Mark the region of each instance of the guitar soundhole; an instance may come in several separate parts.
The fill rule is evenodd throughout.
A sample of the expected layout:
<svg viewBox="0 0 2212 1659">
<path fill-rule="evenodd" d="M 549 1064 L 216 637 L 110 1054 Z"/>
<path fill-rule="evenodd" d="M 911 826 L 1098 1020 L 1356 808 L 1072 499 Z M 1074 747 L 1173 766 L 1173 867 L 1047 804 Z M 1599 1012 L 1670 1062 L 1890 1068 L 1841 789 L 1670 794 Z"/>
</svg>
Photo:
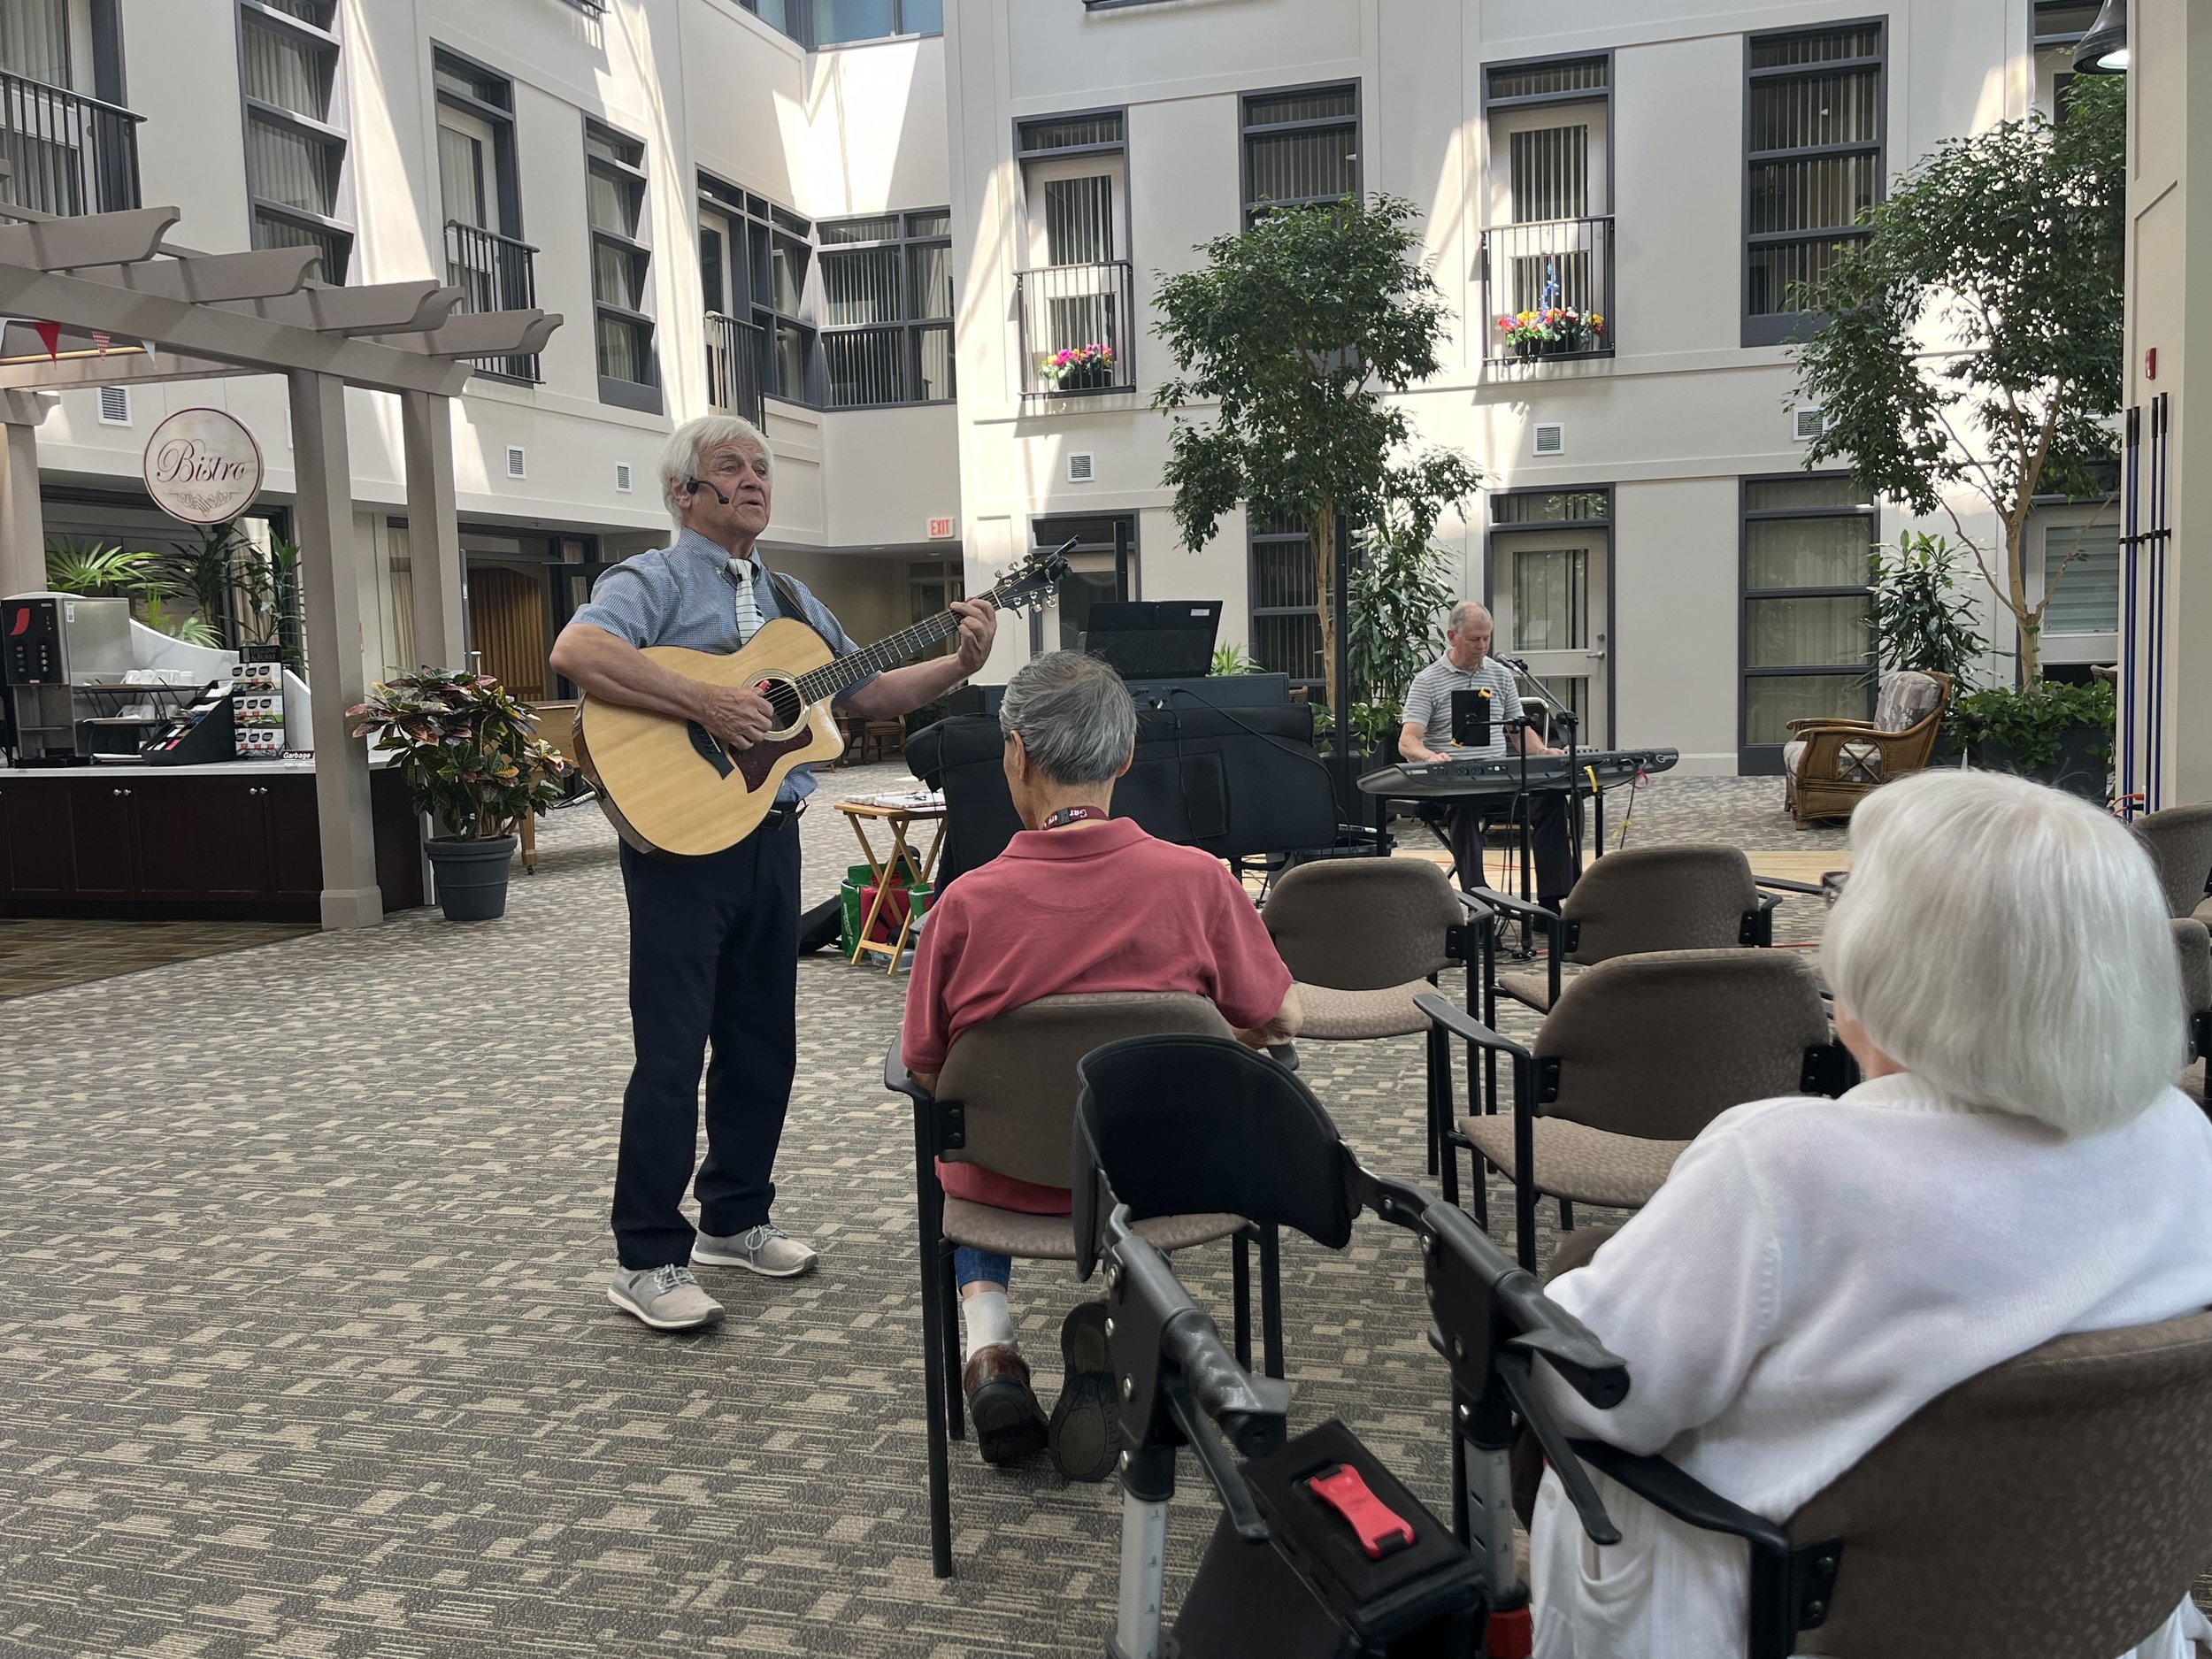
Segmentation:
<svg viewBox="0 0 2212 1659">
<path fill-rule="evenodd" d="M 760 681 L 757 687 L 772 706 L 774 717 L 772 730 L 784 733 L 796 726 L 805 713 L 806 706 L 795 684 L 791 680 L 780 678 Z"/>
</svg>

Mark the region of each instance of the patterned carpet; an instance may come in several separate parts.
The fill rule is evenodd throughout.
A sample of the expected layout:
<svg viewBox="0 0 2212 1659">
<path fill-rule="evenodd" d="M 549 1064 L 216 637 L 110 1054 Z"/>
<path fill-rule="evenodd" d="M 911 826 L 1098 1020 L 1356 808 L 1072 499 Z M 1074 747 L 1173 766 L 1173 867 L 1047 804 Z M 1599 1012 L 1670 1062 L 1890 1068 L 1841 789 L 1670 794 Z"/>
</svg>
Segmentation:
<svg viewBox="0 0 2212 1659">
<path fill-rule="evenodd" d="M 626 928 L 610 831 L 589 808 L 549 820 L 540 874 L 516 881 L 508 918 L 465 930 L 419 911 L 365 934 L 318 935 L 17 999 L 0 1007 L 0 1242 L 10 1294 L 0 1313 L 0 1653 L 144 1659 L 432 1659 L 457 1654 L 632 1659 L 703 1652 L 923 1655 L 1101 1652 L 1111 1613 L 1118 1514 L 1112 1487 L 1064 1486 L 1042 1462 L 1004 1474 L 954 1448 L 956 1580 L 936 1583 L 927 1567 L 908 1120 L 879 1083 L 905 982 L 821 955 L 801 966 L 802 1074 L 780 1166 L 781 1221 L 823 1248 L 821 1272 L 789 1285 L 705 1269 L 731 1318 L 697 1338 L 653 1335 L 605 1303 L 605 1211 L 629 1042 L 622 1001 Z M 1343 1415 L 1438 1508 L 1446 1504 L 1442 1371 L 1425 1347 L 1415 1253 L 1403 1233 L 1368 1225 L 1341 1256 L 1287 1242 L 1285 1282 L 1297 1422 Z M 1419 1041 L 1305 1048 L 1308 1077 L 1371 1167 L 1420 1174 Z M 1661 780 L 1640 807 L 1631 841 L 1699 839 L 1806 850 L 1840 844 L 1837 831 L 1792 832 L 1772 780 Z M 1016 1277 L 1022 1334 L 1048 1390 L 1071 1275 L 1033 1269 Z M 855 854 L 847 825 L 826 810 L 805 820 L 808 898 L 826 896 Z M 1209 1494 L 1187 1486 L 1171 1545 L 1178 1593 L 1212 1515 Z M 1227 1325 L 1225 1251 L 1194 1255 L 1187 1277 Z M 895 765 L 835 774 L 826 795 L 890 787 Z M 1782 936 L 1811 939 L 1819 908 L 1793 903 Z"/>
</svg>

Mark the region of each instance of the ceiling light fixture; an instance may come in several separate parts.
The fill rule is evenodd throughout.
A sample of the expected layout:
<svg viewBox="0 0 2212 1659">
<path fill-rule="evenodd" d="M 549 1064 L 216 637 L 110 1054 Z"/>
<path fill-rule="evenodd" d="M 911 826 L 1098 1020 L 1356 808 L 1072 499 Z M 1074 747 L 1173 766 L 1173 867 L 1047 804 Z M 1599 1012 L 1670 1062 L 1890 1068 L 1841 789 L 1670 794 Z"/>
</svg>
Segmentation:
<svg viewBox="0 0 2212 1659">
<path fill-rule="evenodd" d="M 2074 49 L 2073 66 L 2077 73 L 2093 74 L 2125 73 L 2131 64 L 2127 30 L 2127 0 L 2105 0 L 2093 23 Z"/>
</svg>

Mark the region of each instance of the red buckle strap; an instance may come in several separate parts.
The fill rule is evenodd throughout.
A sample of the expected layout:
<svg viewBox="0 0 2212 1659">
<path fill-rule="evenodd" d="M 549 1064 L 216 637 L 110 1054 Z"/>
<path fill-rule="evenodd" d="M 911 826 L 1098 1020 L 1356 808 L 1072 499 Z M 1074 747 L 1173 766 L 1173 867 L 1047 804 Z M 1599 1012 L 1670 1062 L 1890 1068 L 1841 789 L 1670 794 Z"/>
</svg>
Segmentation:
<svg viewBox="0 0 2212 1659">
<path fill-rule="evenodd" d="M 1371 1491 L 1356 1467 L 1341 1464 L 1330 1472 L 1312 1478 L 1303 1484 L 1352 1527 L 1366 1555 L 1374 1561 L 1413 1545 L 1417 1537 L 1411 1524 L 1388 1508 Z"/>
</svg>

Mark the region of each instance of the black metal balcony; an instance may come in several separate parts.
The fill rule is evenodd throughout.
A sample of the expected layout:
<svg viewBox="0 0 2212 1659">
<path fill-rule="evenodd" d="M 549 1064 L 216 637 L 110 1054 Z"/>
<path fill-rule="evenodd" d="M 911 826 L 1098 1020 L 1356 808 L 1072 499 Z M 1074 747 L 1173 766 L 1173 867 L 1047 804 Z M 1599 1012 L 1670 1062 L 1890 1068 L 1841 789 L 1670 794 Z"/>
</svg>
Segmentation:
<svg viewBox="0 0 2212 1659">
<path fill-rule="evenodd" d="M 1025 397 L 1048 398 L 1133 389 L 1135 384 L 1131 348 L 1134 334 L 1132 267 L 1126 261 L 1044 267 L 1016 273 Z"/>
<path fill-rule="evenodd" d="M 446 227 L 448 285 L 462 289 L 464 297 L 457 311 L 472 314 L 530 309 L 535 306 L 534 261 L 535 247 L 475 225 L 449 219 Z M 524 384 L 538 384 L 541 380 L 539 357 L 534 354 L 471 359 L 476 373 Z"/>
<path fill-rule="evenodd" d="M 704 317 L 709 401 L 715 409 L 749 420 L 757 426 L 764 419 L 763 387 L 767 340 L 763 326 L 710 311 Z"/>
<path fill-rule="evenodd" d="M 0 71 L 0 196 L 16 205 L 47 214 L 66 216 L 134 209 L 140 206 L 136 127 L 143 118 L 118 105 Z"/>
<path fill-rule="evenodd" d="M 1610 357 L 1616 349 L 1613 297 L 1615 270 L 1612 218 L 1604 217 L 1538 221 L 1492 227 L 1482 234 L 1482 254 L 1487 360 L 1497 363 Z"/>
</svg>

